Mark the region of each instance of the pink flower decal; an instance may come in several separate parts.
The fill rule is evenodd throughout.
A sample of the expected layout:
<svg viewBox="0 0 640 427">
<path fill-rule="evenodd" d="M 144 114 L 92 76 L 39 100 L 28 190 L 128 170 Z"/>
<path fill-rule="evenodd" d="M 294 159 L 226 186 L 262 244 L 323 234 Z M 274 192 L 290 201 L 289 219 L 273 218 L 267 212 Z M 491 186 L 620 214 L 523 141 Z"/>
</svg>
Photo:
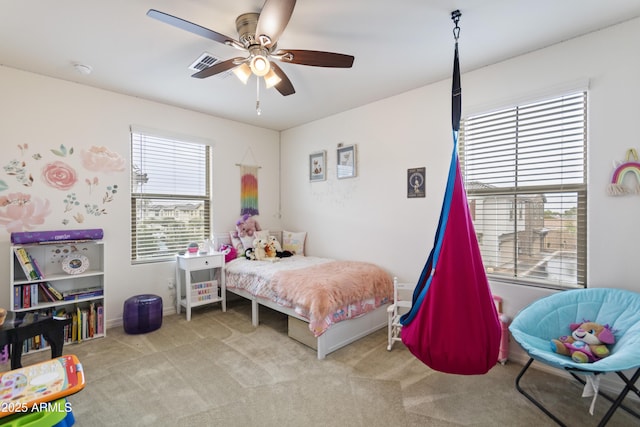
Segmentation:
<svg viewBox="0 0 640 427">
<path fill-rule="evenodd" d="M 46 164 L 42 169 L 42 178 L 46 184 L 54 188 L 65 191 L 73 187 L 77 180 L 77 178 L 75 170 L 65 163 L 60 161 L 57 161 Z"/>
<path fill-rule="evenodd" d="M 125 159 L 117 153 L 112 152 L 105 147 L 92 146 L 88 151 L 84 150 L 81 155 L 83 166 L 88 170 L 98 172 L 119 172 L 125 170 Z"/>
<path fill-rule="evenodd" d="M 9 233 L 16 232 L 20 232 L 33 229 L 35 225 L 40 225 L 44 223 L 46 218 L 51 212 L 48 199 L 43 200 L 37 197 L 33 198 L 30 195 L 22 193 L 12 193 L 5 196 L 0 197 L 0 225 L 4 225 Z"/>
</svg>

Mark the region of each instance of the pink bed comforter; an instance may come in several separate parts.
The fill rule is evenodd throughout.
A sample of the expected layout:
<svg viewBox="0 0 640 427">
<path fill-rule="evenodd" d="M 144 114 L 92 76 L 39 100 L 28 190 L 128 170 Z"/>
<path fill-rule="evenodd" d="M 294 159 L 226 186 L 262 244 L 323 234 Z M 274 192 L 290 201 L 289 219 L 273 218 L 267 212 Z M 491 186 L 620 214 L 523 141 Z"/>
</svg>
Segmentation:
<svg viewBox="0 0 640 427">
<path fill-rule="evenodd" d="M 243 259 L 234 260 L 226 264 L 226 285 L 228 289 L 240 289 L 258 297 L 267 299 L 294 310 L 309 321 L 309 328 L 315 336 L 320 336 L 334 323 L 361 316 L 391 301 L 393 297 L 393 281 L 389 274 L 379 267 L 371 263 L 347 261 L 338 261 L 324 258 L 301 256 L 294 256 L 277 262 L 251 261 Z"/>
<path fill-rule="evenodd" d="M 371 299 L 380 299 L 391 298 L 393 294 L 393 283 L 389 275 L 382 268 L 370 263 L 351 261 L 333 261 L 301 269 L 276 272 L 267 286 L 280 299 L 291 301 L 317 319 L 322 319 L 344 306 L 356 302 Z"/>
</svg>

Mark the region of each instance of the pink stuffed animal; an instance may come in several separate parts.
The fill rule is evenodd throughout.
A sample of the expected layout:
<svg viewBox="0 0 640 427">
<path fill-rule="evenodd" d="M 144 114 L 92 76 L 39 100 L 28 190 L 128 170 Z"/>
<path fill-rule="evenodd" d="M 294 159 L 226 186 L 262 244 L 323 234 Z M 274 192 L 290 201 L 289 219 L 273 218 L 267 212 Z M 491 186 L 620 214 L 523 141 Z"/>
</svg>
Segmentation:
<svg viewBox="0 0 640 427">
<path fill-rule="evenodd" d="M 611 327 L 593 322 L 586 321 L 582 324 L 576 323 L 572 323 L 570 327 L 572 334 L 568 336 L 563 336 L 558 339 L 551 339 L 551 348 L 554 352 L 568 356 L 578 363 L 585 363 L 597 361 L 611 354 L 605 344 L 613 344 L 615 340 Z"/>
<path fill-rule="evenodd" d="M 223 253 L 225 256 L 225 263 L 231 262 L 233 260 L 237 258 L 237 251 L 233 246 L 224 244 L 220 246 L 219 251 Z"/>
<path fill-rule="evenodd" d="M 236 223 L 236 228 L 238 235 L 238 237 L 242 238 L 246 236 L 253 237 L 254 233 L 261 230 L 260 226 L 257 221 L 254 217 L 248 214 L 244 214 Z"/>
</svg>

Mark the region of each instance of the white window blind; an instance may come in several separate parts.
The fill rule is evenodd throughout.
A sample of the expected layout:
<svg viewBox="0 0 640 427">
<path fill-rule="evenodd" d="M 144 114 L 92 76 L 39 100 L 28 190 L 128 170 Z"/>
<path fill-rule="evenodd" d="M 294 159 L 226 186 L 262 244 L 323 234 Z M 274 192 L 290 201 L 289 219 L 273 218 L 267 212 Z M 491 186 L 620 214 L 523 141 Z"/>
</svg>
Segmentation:
<svg viewBox="0 0 640 427">
<path fill-rule="evenodd" d="M 172 259 L 175 254 L 186 249 L 189 242 L 202 242 L 210 237 L 210 205 L 211 157 L 209 145 L 181 140 L 177 138 L 158 135 L 132 129 L 131 136 L 131 157 L 132 165 L 131 188 L 131 249 L 131 258 L 133 262 L 146 262 Z"/>
<path fill-rule="evenodd" d="M 587 92 L 580 92 L 486 114 L 481 114 L 463 119 L 460 131 L 460 158 L 472 217 L 487 274 L 490 278 L 560 288 L 584 287 L 586 283 L 586 211 Z"/>
</svg>

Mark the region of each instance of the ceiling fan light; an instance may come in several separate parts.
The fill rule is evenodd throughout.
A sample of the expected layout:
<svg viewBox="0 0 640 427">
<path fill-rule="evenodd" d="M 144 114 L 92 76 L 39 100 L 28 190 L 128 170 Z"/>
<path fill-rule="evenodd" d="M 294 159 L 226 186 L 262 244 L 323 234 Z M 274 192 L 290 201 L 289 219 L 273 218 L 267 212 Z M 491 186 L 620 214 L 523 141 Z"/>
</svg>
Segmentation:
<svg viewBox="0 0 640 427">
<path fill-rule="evenodd" d="M 264 56 L 260 55 L 256 55 L 251 59 L 250 64 L 250 68 L 253 73 L 257 76 L 261 77 L 266 75 L 270 70 L 270 63 L 268 59 Z"/>
<path fill-rule="evenodd" d="M 270 69 L 269 71 L 264 77 L 267 89 L 272 87 L 276 85 L 281 82 L 281 78 L 272 70 L 274 69 Z"/>
<path fill-rule="evenodd" d="M 245 63 L 243 63 L 239 66 L 234 68 L 233 72 L 243 84 L 246 84 L 248 80 L 251 75 L 251 70 L 249 66 Z"/>
</svg>

